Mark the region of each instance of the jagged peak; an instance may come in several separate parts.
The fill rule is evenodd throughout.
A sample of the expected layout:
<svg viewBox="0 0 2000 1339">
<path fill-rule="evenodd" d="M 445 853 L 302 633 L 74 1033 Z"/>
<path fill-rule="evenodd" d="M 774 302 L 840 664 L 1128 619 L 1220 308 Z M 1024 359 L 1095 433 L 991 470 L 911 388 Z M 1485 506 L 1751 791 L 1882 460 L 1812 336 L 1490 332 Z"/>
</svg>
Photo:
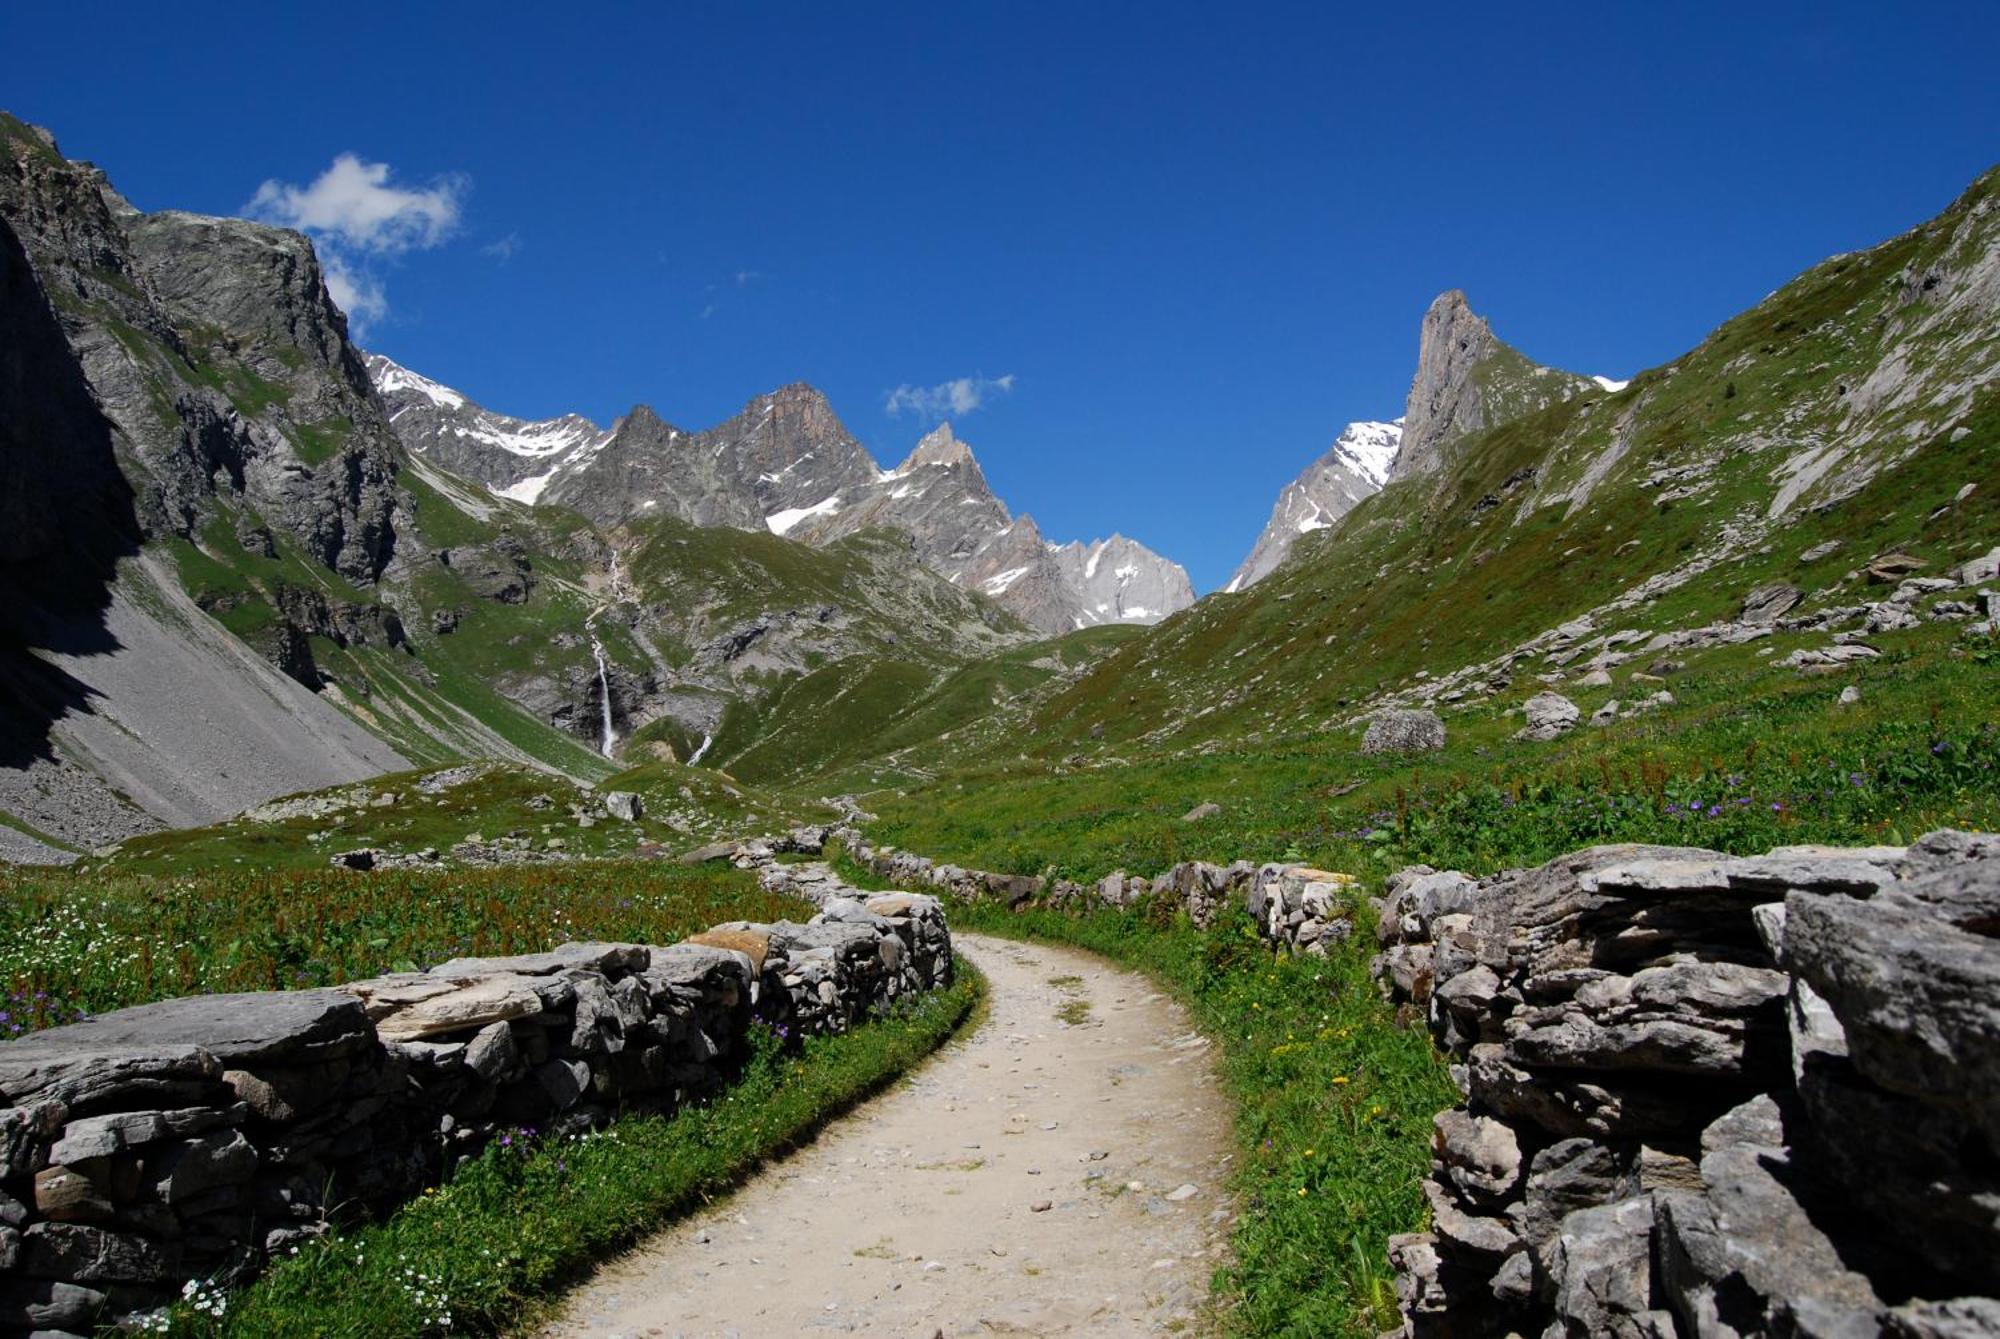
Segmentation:
<svg viewBox="0 0 2000 1339">
<path fill-rule="evenodd" d="M 665 420 L 648 404 L 638 403 L 614 425 L 614 432 L 621 433 L 635 431 L 651 434 L 664 434 L 672 440 L 687 435 L 674 425 Z"/>
<path fill-rule="evenodd" d="M 454 389 L 408 369 L 385 355 L 370 351 L 363 351 L 362 356 L 372 381 L 378 392 L 385 395 L 403 391 L 419 394 L 441 408 L 458 410 L 469 403 L 467 397 Z"/>
<path fill-rule="evenodd" d="M 956 466 L 977 464 L 970 446 L 955 436 L 949 423 L 943 423 L 922 438 L 898 469 L 907 471 L 925 465 Z"/>
<path fill-rule="evenodd" d="M 1453 288 L 1440 293 L 1427 308 L 1421 324 L 1417 367 L 1406 404 L 1401 443 L 1388 477 L 1395 479 L 1438 470 L 1451 443 L 1592 385 L 1590 379 L 1542 367 L 1496 337 L 1489 322 L 1473 310 L 1463 290 Z"/>
</svg>

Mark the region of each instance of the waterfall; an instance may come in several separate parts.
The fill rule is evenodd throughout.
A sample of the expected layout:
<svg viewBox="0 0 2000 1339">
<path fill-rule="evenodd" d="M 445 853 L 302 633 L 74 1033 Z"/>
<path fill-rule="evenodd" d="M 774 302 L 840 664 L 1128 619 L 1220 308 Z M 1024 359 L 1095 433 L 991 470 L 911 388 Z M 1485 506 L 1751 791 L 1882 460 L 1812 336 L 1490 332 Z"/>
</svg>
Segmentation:
<svg viewBox="0 0 2000 1339">
<path fill-rule="evenodd" d="M 600 752 L 607 758 L 612 758 L 617 741 L 608 675 L 607 659 L 601 642 L 593 632 L 591 638 L 600 688 L 601 728 Z"/>
<path fill-rule="evenodd" d="M 702 744 L 688 757 L 686 765 L 691 766 L 697 765 L 708 750 L 713 741 L 713 735 L 705 732 Z"/>
<path fill-rule="evenodd" d="M 601 714 L 600 751 L 607 758 L 613 757 L 618 738 L 615 728 L 607 659 L 603 646 L 592 625 L 608 606 L 619 599 L 623 582 L 619 553 L 614 549 L 612 553 L 606 600 L 597 607 L 585 621 L 585 627 L 590 636 L 599 684 Z"/>
</svg>

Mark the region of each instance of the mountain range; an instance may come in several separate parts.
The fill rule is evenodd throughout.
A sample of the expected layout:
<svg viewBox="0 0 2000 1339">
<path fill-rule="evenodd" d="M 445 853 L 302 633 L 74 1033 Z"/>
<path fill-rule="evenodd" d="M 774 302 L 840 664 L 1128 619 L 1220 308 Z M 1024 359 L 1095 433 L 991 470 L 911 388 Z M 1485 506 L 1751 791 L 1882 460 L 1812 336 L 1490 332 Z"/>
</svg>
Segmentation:
<svg viewBox="0 0 2000 1339">
<path fill-rule="evenodd" d="M 986 594 L 1035 629 L 1053 634 L 1102 623 L 1152 623 L 1193 603 L 1194 593 L 1182 567 L 1123 537 L 1062 546 L 1045 542 L 1030 516 L 1014 517 L 991 490 L 971 450 L 945 423 L 919 441 L 901 465 L 885 471 L 841 423 L 820 391 L 799 382 L 757 398 L 727 422 L 695 433 L 670 425 L 642 404 L 606 430 L 577 415 L 531 422 L 496 413 L 378 354 L 366 355 L 366 366 L 399 437 L 408 449 L 515 502 L 564 506 L 608 528 L 665 514 L 699 525 L 759 529 L 818 546 L 877 527 L 909 534 L 919 559 L 964 588 Z"/>
<path fill-rule="evenodd" d="M 1884 244 L 1820 264 L 1686 353 L 1623 384 L 1541 367 L 1504 343 L 1454 290 L 1425 312 L 1403 417 L 1353 424 L 1286 489 L 1226 594 L 1196 602 L 1179 568 L 1124 537 L 1055 546 L 993 494 L 970 447 L 943 424 L 885 470 L 808 385 L 783 386 L 713 428 L 682 430 L 640 405 L 606 429 L 580 416 L 521 421 L 354 345 L 308 239 L 258 223 L 134 209 L 93 165 L 65 159 L 47 133 L 0 115 L 0 856 L 62 860 L 160 827 L 208 824 L 272 798 L 406 768 L 491 758 L 598 781 L 638 763 L 826 792 L 915 785 L 986 766 L 1007 777 L 1028 758 L 1066 772 L 1339 731 L 1388 704 L 1503 711 L 1522 683 L 1616 662 L 1624 647 L 1727 646 L 1752 591 L 1782 585 L 1804 617 L 1901 625 L 1865 593 L 1882 555 L 1952 572 L 1989 548 L 2000 365 L 2000 175 L 1989 171 L 1940 217 Z"/>
</svg>

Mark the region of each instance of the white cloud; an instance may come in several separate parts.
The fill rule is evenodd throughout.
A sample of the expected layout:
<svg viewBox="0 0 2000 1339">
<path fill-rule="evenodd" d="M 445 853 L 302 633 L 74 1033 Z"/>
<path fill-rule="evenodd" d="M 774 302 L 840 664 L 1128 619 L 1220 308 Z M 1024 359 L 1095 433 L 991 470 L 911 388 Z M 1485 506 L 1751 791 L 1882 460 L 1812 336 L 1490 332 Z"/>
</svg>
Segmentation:
<svg viewBox="0 0 2000 1339">
<path fill-rule="evenodd" d="M 523 244 L 518 232 L 510 232 L 505 236 L 482 247 L 481 253 L 503 262 L 510 260 L 521 248 Z"/>
<path fill-rule="evenodd" d="M 245 210 L 252 217 L 328 237 L 358 250 L 388 254 L 435 246 L 447 238 L 459 222 L 465 178 L 457 176 L 440 178 L 427 189 L 414 190 L 388 184 L 391 170 L 387 163 L 367 163 L 351 153 L 343 153 L 306 188 L 272 179 L 263 182 Z"/>
<path fill-rule="evenodd" d="M 312 237 L 321 260 L 330 298 L 348 315 L 357 337 L 389 313 L 384 281 L 370 267 L 369 260 L 438 246 L 457 231 L 468 181 L 461 175 L 442 176 L 423 189 L 392 184 L 389 164 L 368 162 L 351 153 L 342 153 L 310 185 L 301 186 L 272 179 L 264 182 L 243 210 L 247 217 L 305 232 Z M 518 235 L 512 234 L 484 250 L 504 261 L 519 247 Z"/>
<path fill-rule="evenodd" d="M 1014 389 L 1015 375 L 1008 374 L 997 378 L 963 377 L 928 387 L 921 387 L 903 384 L 886 394 L 886 410 L 892 417 L 907 413 L 926 418 L 937 418 L 963 416 L 979 408 L 989 396 L 1006 393 Z"/>
<path fill-rule="evenodd" d="M 328 256 L 322 264 L 329 297 L 348 315 L 354 335 L 359 338 L 372 325 L 388 314 L 388 304 L 383 283 L 371 275 L 351 270 L 338 257 Z"/>
</svg>

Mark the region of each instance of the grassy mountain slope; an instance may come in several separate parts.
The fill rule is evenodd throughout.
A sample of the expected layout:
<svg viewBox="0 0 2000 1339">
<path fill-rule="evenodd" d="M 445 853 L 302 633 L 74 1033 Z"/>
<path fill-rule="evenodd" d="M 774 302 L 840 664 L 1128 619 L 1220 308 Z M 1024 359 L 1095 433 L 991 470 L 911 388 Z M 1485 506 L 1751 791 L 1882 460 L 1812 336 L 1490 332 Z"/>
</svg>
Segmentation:
<svg viewBox="0 0 2000 1339">
<path fill-rule="evenodd" d="M 66 159 L 44 133 L 0 115 L 0 314 L 10 343 L 3 410 L 33 438 L 0 457 L 0 514 L 17 522 L 0 552 L 10 583 L 0 603 L 0 671 L 41 714 L 4 721 L 8 759 L 53 775 L 0 791 L 9 830 L 84 849 L 149 825 L 227 813 L 286 786 L 355 779 L 383 767 L 491 757 L 599 780 L 621 766 L 600 753 L 605 712 L 621 741 L 643 726 L 682 759 L 734 708 L 736 753 L 757 742 L 762 700 L 826 670 L 913 687 L 1030 636 L 1014 618 L 919 566 L 902 537 L 860 533 L 818 552 L 773 535 L 654 521 L 610 533 L 561 508 L 510 503 L 402 448 L 304 236 L 243 221 L 133 210 L 91 165 Z M 163 636 L 195 646 L 231 638 L 280 673 L 215 685 L 216 758 L 268 750 L 275 761 L 197 804 L 122 798 L 140 772 L 221 766 L 188 758 L 143 758 L 144 768 L 111 767 L 75 724 L 95 712 L 143 752 L 150 713 L 177 711 L 171 695 L 142 700 L 51 651 L 105 643 L 104 609 L 171 607 Z M 814 706 L 813 718 L 839 739 L 864 737 L 883 724 L 878 694 L 839 694 Z M 312 748 L 288 717 L 311 713 L 353 731 L 352 757 L 316 770 L 285 761 Z M 97 795 L 88 821 L 24 800 L 52 790 Z M 90 590 L 43 592 L 42 572 L 88 570 Z M 263 712 L 254 728 L 237 724 L 229 694 Z M 74 481 L 102 476 L 99 499 Z M 161 579 L 186 591 L 158 599 Z M 46 385 L 67 377 L 67 399 Z"/>
<path fill-rule="evenodd" d="M 1874 554 L 1905 550 L 1940 570 L 1976 556 L 2000 537 L 2000 392 L 2000 171 L 1988 173 L 1940 218 L 1869 252 L 1825 261 L 1676 361 L 1642 374 L 1619 394 L 1582 394 L 1463 442 L 1454 467 L 1428 479 L 1393 483 L 1330 530 L 1305 537 L 1286 566 L 1243 595 L 1211 598 L 1130 645 L 1053 703 L 1034 721 L 1038 755 L 1086 746 L 1091 727 L 1103 726 L 1105 749 L 1134 742 L 1185 747 L 1336 726 L 1377 695 L 1502 655 L 1568 620 L 1593 614 L 1602 626 L 1653 632 L 1733 617 L 1748 589 L 1782 575 L 1807 590 L 1805 606 L 1853 602 L 1866 591 L 1857 567 Z M 1844 545 L 1835 555 L 1804 565 L 1800 555 L 1831 540 Z"/>
<path fill-rule="evenodd" d="M 1618 394 L 1591 390 L 1456 442 L 1439 472 L 1391 484 L 1330 530 L 1305 537 L 1286 564 L 1244 594 L 1213 597 L 1117 649 L 923 788 L 887 786 L 864 797 L 888 839 L 946 858 L 1025 871 L 1155 870 L 1178 858 L 1279 857 L 1288 849 L 1336 867 L 1379 869 L 1413 859 L 1485 869 L 1603 839 L 1639 837 L 1755 849 L 1788 840 L 1907 836 L 1935 824 L 1995 825 L 1996 658 L 1990 641 L 1924 615 L 1931 598 L 1978 602 L 1966 589 L 1918 601 L 1919 627 L 1868 635 L 1882 658 L 1819 677 L 1782 663 L 1794 651 L 1827 647 L 1829 630 L 1793 626 L 1752 642 L 1706 637 L 1639 655 L 1655 637 L 1730 626 L 1752 588 L 1782 580 L 1803 592 L 1796 616 L 1867 607 L 1895 589 L 1869 577 L 1872 559 L 1902 553 L 1944 574 L 2000 541 L 2000 176 L 1989 172 L 1938 219 L 1868 252 L 1831 259 Z M 1441 754 L 1364 758 L 1356 749 L 1365 716 L 1390 703 L 1429 704 L 1443 712 L 1452 741 Z M 1548 744 L 1515 740 L 1525 698 L 1552 685 L 1590 714 L 1615 697 L 1627 714 Z M 1625 632 L 1602 687 L 1586 684 L 1578 640 Z M 1202 800 L 1223 804 L 1224 815 L 1190 826 L 1178 817 Z M 1704 827 L 1688 817 L 1694 800 L 1725 810 Z M 1665 690 L 1675 701 L 1631 714 L 1631 703 Z"/>
</svg>

